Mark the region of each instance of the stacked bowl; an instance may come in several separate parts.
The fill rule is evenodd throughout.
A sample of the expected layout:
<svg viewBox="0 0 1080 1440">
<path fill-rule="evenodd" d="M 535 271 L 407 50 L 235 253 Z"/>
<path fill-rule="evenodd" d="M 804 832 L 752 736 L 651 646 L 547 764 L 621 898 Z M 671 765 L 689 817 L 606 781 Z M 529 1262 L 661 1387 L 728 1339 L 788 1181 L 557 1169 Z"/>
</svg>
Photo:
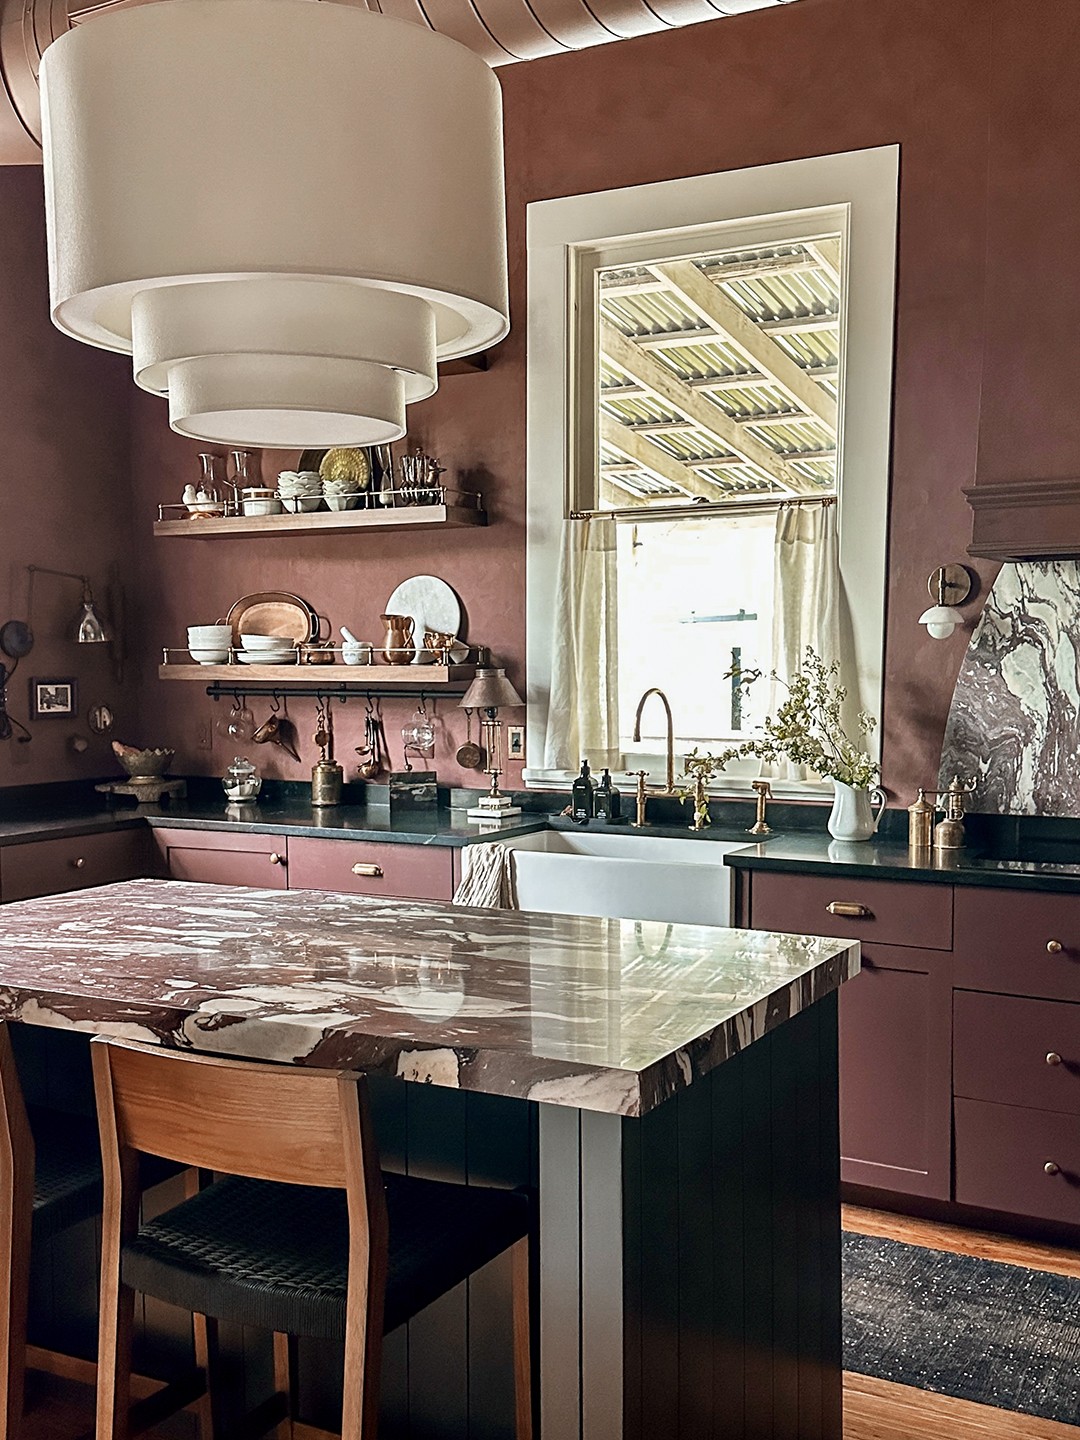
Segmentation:
<svg viewBox="0 0 1080 1440">
<path fill-rule="evenodd" d="M 292 513 L 304 513 L 317 510 L 321 503 L 323 492 L 323 480 L 318 471 L 279 472 L 278 481 L 278 495 L 286 510 Z"/>
<path fill-rule="evenodd" d="M 343 477 L 341 478 L 323 478 L 322 483 L 323 495 L 330 510 L 335 511 L 349 510 L 355 508 L 359 502 L 360 484 L 355 477 Z"/>
<path fill-rule="evenodd" d="M 193 660 L 200 664 L 210 665 L 227 663 L 232 642 L 232 627 L 227 624 L 189 626 L 187 632 L 189 654 Z"/>
<path fill-rule="evenodd" d="M 237 653 L 241 663 L 249 664 L 268 665 L 295 663 L 296 657 L 296 643 L 292 638 L 272 635 L 250 634 L 240 634 L 241 647 Z"/>
</svg>

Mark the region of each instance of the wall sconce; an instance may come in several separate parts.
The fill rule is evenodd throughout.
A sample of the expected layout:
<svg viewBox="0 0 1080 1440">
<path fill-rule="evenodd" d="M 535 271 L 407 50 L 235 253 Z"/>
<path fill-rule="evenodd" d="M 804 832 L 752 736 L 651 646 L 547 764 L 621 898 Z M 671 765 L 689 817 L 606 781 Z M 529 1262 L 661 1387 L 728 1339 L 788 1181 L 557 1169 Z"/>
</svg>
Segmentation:
<svg viewBox="0 0 1080 1440">
<path fill-rule="evenodd" d="M 519 807 L 514 806 L 509 798 L 500 792 L 498 783 L 502 770 L 501 722 L 498 718 L 498 708 L 519 707 L 525 704 L 505 674 L 505 668 L 481 667 L 465 694 L 458 703 L 458 708 L 479 710 L 483 712 L 481 724 L 482 740 L 486 754 L 485 772 L 491 776 L 491 789 L 474 807 L 467 810 L 467 816 L 476 819 L 497 820 L 522 813 Z"/>
<path fill-rule="evenodd" d="M 938 568 L 928 579 L 928 591 L 936 603 L 921 614 L 919 623 L 926 625 L 929 635 L 936 639 L 947 639 L 959 625 L 964 623 L 964 617 L 956 607 L 966 600 L 972 588 L 972 577 L 966 568 L 958 563 Z"/>
<path fill-rule="evenodd" d="M 30 576 L 28 622 L 32 620 L 34 577 L 39 573 L 78 580 L 83 586 L 82 607 L 76 620 L 74 639 L 78 644 L 95 644 L 106 643 L 111 639 L 107 626 L 95 609 L 89 576 L 29 565 Z"/>
</svg>

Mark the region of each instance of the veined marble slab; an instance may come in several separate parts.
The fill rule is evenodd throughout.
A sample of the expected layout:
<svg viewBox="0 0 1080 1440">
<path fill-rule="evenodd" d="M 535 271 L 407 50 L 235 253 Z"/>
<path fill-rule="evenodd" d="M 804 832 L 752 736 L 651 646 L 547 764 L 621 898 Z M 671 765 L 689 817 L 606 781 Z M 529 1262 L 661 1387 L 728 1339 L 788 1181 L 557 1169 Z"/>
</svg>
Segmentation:
<svg viewBox="0 0 1080 1440">
<path fill-rule="evenodd" d="M 859 970 L 859 944 L 839 939 L 458 907 L 442 903 L 371 899 L 324 892 L 261 890 L 156 880 L 138 880 L 0 907 L 0 1017 L 262 1060 L 391 1073 L 404 1079 L 623 1115 L 640 1115 L 833 990 Z"/>
<path fill-rule="evenodd" d="M 943 790 L 955 774 L 976 779 L 977 787 L 968 809 L 992 813 L 1080 816 L 1080 570 L 1076 561 L 1005 563 L 989 594 L 961 666 L 949 713 L 943 746 L 939 784 Z"/>
</svg>

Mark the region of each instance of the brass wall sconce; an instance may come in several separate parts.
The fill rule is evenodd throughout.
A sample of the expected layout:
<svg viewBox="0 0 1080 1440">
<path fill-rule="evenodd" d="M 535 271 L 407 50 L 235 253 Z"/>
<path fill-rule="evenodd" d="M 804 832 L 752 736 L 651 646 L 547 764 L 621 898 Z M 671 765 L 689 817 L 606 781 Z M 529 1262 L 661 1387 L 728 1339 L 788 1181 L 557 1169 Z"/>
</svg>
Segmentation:
<svg viewBox="0 0 1080 1440">
<path fill-rule="evenodd" d="M 947 639 L 965 619 L 957 607 L 967 599 L 972 589 L 972 576 L 965 566 L 952 564 L 938 568 L 928 579 L 928 590 L 935 603 L 921 615 L 919 623 L 926 625 L 929 635 L 936 639 Z"/>
</svg>

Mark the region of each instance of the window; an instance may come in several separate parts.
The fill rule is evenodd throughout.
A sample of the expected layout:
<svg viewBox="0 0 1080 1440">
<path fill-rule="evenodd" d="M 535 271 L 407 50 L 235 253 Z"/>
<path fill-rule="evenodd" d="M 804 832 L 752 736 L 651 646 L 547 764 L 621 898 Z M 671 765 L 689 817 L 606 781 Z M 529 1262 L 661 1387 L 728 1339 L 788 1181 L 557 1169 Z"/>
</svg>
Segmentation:
<svg viewBox="0 0 1080 1440">
<path fill-rule="evenodd" d="M 616 766 L 660 772 L 666 718 L 659 703 L 643 712 L 640 742 L 633 739 L 638 699 L 655 685 L 668 695 L 675 719 L 677 754 L 748 736 L 771 701 L 767 682 L 746 689 L 739 680 L 775 664 L 774 609 L 786 617 L 790 605 L 775 603 L 784 549 L 776 544 L 779 507 L 840 503 L 840 539 L 831 556 L 845 588 L 860 588 L 860 604 L 850 616 L 851 664 L 861 706 L 875 711 L 880 690 L 897 153 L 891 148 L 546 202 L 529 207 L 529 782 L 557 784 L 576 761 L 564 746 L 556 766 L 543 741 L 562 723 L 561 692 L 552 698 L 553 666 L 565 665 L 551 617 L 560 617 L 559 555 L 569 517 L 596 516 L 609 557 L 601 571 L 578 564 L 564 574 L 606 576 L 606 589 L 584 592 L 577 616 L 604 613 L 605 643 L 578 659 L 583 675 L 609 667 L 599 689 L 613 719 L 602 752 Z"/>
</svg>

